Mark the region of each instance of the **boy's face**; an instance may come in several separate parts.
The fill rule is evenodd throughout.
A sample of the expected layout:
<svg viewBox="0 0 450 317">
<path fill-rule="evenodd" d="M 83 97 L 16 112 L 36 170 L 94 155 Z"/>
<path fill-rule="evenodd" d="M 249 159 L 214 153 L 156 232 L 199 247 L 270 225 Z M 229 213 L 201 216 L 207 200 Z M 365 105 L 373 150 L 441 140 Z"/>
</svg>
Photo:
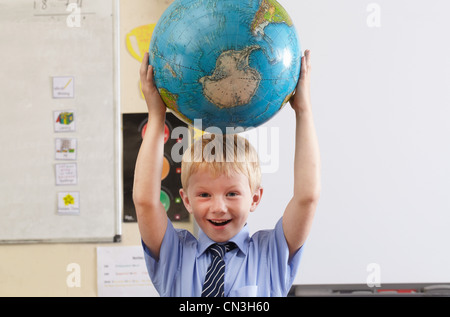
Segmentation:
<svg viewBox="0 0 450 317">
<path fill-rule="evenodd" d="M 240 173 L 234 173 L 229 176 L 223 175 L 214 178 L 209 171 L 200 170 L 190 176 L 188 189 L 185 191 L 181 189 L 180 194 L 188 211 L 193 214 L 199 226 L 208 237 L 216 242 L 223 242 L 227 241 L 236 235 L 242 229 L 246 222 L 250 211 L 254 211 L 260 201 L 262 194 L 262 188 L 258 189 L 254 194 L 251 191 L 248 178 L 244 175 Z"/>
</svg>

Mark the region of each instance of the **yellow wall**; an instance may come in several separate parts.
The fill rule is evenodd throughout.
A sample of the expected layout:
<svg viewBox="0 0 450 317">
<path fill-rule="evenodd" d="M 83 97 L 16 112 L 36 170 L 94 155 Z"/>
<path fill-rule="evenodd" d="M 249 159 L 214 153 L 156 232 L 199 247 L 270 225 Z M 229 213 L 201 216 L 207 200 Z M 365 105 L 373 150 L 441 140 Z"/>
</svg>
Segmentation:
<svg viewBox="0 0 450 317">
<path fill-rule="evenodd" d="M 0 296 L 97 296 L 97 283 L 96 250 L 97 246 L 119 246 L 140 245 L 140 236 L 136 223 L 123 223 L 122 243 L 100 244 L 38 244 L 16 245 L 0 245 Z M 122 0 L 120 7 L 121 87 L 121 100 L 122 112 L 126 113 L 135 112 L 146 112 L 145 101 L 140 97 L 138 72 L 140 63 L 130 54 L 126 47 L 125 36 L 138 26 L 156 23 L 162 13 L 172 1 L 168 0 Z M 70 274 L 67 270 L 67 266 L 73 262 L 80 266 L 81 287 L 68 287 L 66 280 Z M 192 230 L 193 224 L 189 223 L 182 226 L 187 229 Z"/>
<path fill-rule="evenodd" d="M 96 246 L 110 246 L 139 245 L 140 239 L 137 224 L 123 224 L 123 242 L 114 244 L 54 244 L 4 245 L 0 246 L 0 296 L 90 296 L 97 296 Z M 77 263 L 80 267 L 80 273 L 81 283 L 80 287 L 68 287 L 66 281 L 71 272 L 67 272 L 67 266 L 72 263 Z"/>
</svg>

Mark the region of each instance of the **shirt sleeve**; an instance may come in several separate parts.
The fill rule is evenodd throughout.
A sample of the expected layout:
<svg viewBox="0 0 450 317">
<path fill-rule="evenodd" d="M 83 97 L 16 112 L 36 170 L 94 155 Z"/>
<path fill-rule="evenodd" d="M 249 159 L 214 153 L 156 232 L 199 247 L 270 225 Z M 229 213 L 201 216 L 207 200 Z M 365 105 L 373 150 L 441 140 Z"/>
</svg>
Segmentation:
<svg viewBox="0 0 450 317">
<path fill-rule="evenodd" d="M 179 234 L 170 221 L 168 221 L 166 231 L 161 246 L 159 259 L 155 259 L 148 248 L 142 240 L 141 240 L 144 251 L 144 256 L 148 272 L 154 286 L 161 296 L 167 296 L 172 288 L 176 275 L 179 270 L 181 261 L 180 260 L 182 247 Z"/>
<path fill-rule="evenodd" d="M 268 246 L 268 251 L 270 259 L 271 265 L 270 273 L 275 285 L 271 287 L 275 290 L 279 288 L 282 292 L 281 296 L 286 296 L 290 289 L 298 271 L 303 247 L 302 247 L 289 259 L 289 250 L 286 239 L 285 237 L 281 218 L 277 223 L 274 230 L 271 232 L 273 235 L 271 241 Z M 272 294 L 278 296 L 281 294 Z"/>
</svg>

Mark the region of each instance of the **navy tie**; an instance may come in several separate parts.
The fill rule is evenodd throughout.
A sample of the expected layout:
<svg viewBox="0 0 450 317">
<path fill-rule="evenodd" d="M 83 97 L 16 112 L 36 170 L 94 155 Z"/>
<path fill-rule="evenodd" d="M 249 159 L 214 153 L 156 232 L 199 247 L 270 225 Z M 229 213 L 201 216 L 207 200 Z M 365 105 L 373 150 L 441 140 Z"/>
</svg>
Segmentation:
<svg viewBox="0 0 450 317">
<path fill-rule="evenodd" d="M 233 243 L 229 243 L 224 245 L 214 244 L 209 247 L 209 251 L 212 255 L 213 259 L 207 271 L 205 280 L 203 286 L 202 297 L 224 297 L 224 283 L 225 267 L 225 263 L 223 259 L 225 253 L 235 248 L 237 246 Z"/>
</svg>

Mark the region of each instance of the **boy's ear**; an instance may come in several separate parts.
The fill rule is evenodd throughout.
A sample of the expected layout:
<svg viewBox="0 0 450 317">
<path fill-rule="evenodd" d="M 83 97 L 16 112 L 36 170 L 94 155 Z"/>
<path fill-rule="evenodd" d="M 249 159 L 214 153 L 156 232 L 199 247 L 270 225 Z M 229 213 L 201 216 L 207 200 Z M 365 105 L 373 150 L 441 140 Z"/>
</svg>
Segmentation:
<svg viewBox="0 0 450 317">
<path fill-rule="evenodd" d="M 260 202 L 262 197 L 263 192 L 263 188 L 261 187 L 259 187 L 255 192 L 253 195 L 252 200 L 251 209 L 250 207 L 250 212 L 253 212 L 256 208 Z"/>
<path fill-rule="evenodd" d="M 192 207 L 191 207 L 189 199 L 187 193 L 182 189 L 180 189 L 179 192 L 185 206 L 188 212 L 192 214 Z"/>
</svg>

